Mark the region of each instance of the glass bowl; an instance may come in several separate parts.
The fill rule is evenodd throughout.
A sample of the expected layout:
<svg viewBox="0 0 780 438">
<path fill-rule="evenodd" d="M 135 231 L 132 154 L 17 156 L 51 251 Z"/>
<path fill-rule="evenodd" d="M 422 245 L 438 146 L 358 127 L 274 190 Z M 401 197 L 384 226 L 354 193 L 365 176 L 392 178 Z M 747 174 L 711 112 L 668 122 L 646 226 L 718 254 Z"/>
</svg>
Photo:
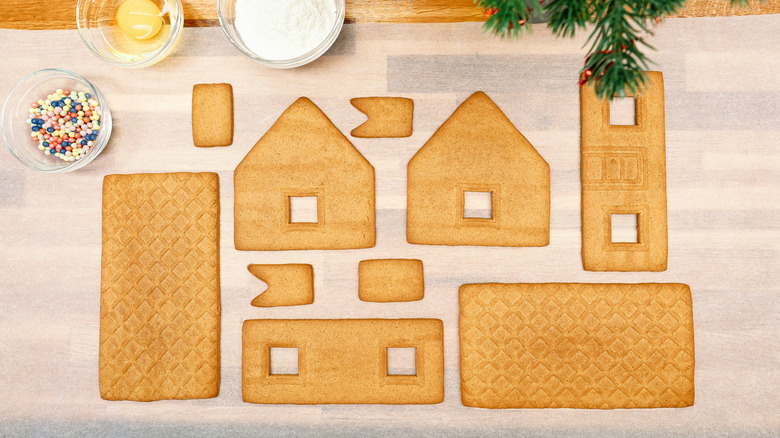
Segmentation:
<svg viewBox="0 0 780 438">
<path fill-rule="evenodd" d="M 101 59 L 113 65 L 130 68 L 140 68 L 152 65 L 160 61 L 173 51 L 181 36 L 183 25 L 183 8 L 181 0 L 150 0 L 161 9 L 164 23 L 162 28 L 157 35 L 147 40 L 140 41 L 127 37 L 117 25 L 115 17 L 118 8 L 125 0 L 78 0 L 77 7 L 77 23 L 79 35 L 88 48 Z"/>
<path fill-rule="evenodd" d="M 75 73 L 58 69 L 45 69 L 30 74 L 20 81 L 12 90 L 5 101 L 0 117 L 4 142 L 13 155 L 23 164 L 34 170 L 42 172 L 67 172 L 82 168 L 97 157 L 109 141 L 112 129 L 112 119 L 106 99 L 99 89 L 83 77 Z M 73 161 L 65 161 L 53 155 L 48 155 L 38 148 L 38 143 L 31 139 L 31 126 L 28 122 L 31 104 L 45 98 L 58 89 L 89 93 L 97 101 L 101 110 L 99 131 L 93 145 L 81 158 Z"/>
<path fill-rule="evenodd" d="M 343 26 L 345 15 L 345 0 L 329 0 L 335 2 L 337 16 L 334 24 L 329 33 L 321 43 L 308 52 L 294 58 L 281 60 L 277 59 L 267 59 L 257 55 L 245 44 L 235 25 L 236 11 L 236 4 L 237 0 L 218 0 L 218 18 L 222 29 L 231 43 L 242 53 L 251 59 L 265 66 L 282 69 L 298 67 L 309 63 L 317 59 L 330 48 L 337 38 Z"/>
</svg>

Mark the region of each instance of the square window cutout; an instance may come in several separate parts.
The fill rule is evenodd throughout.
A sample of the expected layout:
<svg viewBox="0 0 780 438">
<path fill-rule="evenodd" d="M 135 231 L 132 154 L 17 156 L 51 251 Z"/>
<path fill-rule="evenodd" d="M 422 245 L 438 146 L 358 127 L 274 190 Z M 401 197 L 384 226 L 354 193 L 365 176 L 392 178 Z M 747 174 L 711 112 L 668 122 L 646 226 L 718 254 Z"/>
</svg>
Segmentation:
<svg viewBox="0 0 780 438">
<path fill-rule="evenodd" d="M 298 375 L 298 348 L 290 348 L 270 347 L 270 375 Z"/>
<path fill-rule="evenodd" d="M 493 193 L 490 191 L 464 191 L 463 194 L 463 219 L 474 218 L 492 219 L 493 215 L 492 208 L 492 197 Z"/>
<path fill-rule="evenodd" d="M 289 196 L 290 223 L 318 223 L 318 200 L 317 196 Z"/>
<path fill-rule="evenodd" d="M 610 122 L 609 120 L 610 125 L 636 125 L 636 99 L 633 97 L 627 97 L 623 98 L 617 97 L 610 100 Z"/>
<path fill-rule="evenodd" d="M 638 228 L 638 214 L 611 214 L 611 243 L 639 243 Z"/>
<path fill-rule="evenodd" d="M 391 348 L 387 347 L 387 375 L 416 375 L 416 348 Z"/>
</svg>

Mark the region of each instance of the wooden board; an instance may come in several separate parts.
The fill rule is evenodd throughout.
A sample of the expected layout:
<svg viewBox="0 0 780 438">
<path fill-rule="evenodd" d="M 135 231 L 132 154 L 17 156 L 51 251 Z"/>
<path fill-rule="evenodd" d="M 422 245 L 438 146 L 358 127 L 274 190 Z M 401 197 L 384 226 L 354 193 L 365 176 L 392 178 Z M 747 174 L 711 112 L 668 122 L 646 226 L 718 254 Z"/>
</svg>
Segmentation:
<svg viewBox="0 0 780 438">
<path fill-rule="evenodd" d="M 767 36 L 777 32 L 778 17 L 754 16 L 728 19 L 669 20 L 650 43 L 658 49 L 652 55 L 665 80 L 669 246 L 669 267 L 666 272 L 600 273 L 583 271 L 580 242 L 580 156 L 578 72 L 584 59 L 584 35 L 561 41 L 542 28 L 518 41 L 505 41 L 483 34 L 480 23 L 421 25 L 389 24 L 348 24 L 333 49 L 311 65 L 293 70 L 266 69 L 241 55 L 216 28 L 186 29 L 178 49 L 165 61 L 142 70 L 118 69 L 92 56 L 73 31 L 27 32 L 0 30 L 4 48 L 0 84 L 0 100 L 26 74 L 51 65 L 83 73 L 107 95 L 116 126 L 110 143 L 96 161 L 71 174 L 40 174 L 26 169 L 0 145 L 0 328 L 0 436 L 36 435 L 235 436 L 591 436 L 776 436 L 780 380 L 778 296 L 780 250 L 777 194 L 780 190 L 780 77 L 780 44 Z M 696 399 L 693 408 L 590 412 L 579 410 L 508 410 L 499 412 L 462 407 L 459 390 L 458 289 L 463 283 L 486 282 L 682 282 L 692 287 L 696 357 Z M 219 172 L 221 213 L 221 388 L 217 399 L 142 403 L 111 402 L 99 399 L 98 377 L 101 229 L 101 182 L 104 174 L 142 172 L 208 171 Z M 233 243 L 233 170 L 264 132 L 297 97 L 309 96 L 346 135 L 366 118 L 349 104 L 350 98 L 376 95 L 411 97 L 415 100 L 414 134 L 402 139 L 350 139 L 376 169 L 377 247 L 365 250 L 256 252 L 235 250 Z M 432 406 L 259 406 L 241 401 L 241 329 L 243 320 L 268 318 L 435 318 L 444 321 L 445 401 Z M 406 173 L 408 161 L 472 91 L 485 90 L 551 166 L 550 246 L 539 248 L 443 247 L 407 244 L 405 236 Z M 423 260 L 426 291 L 422 301 L 402 303 L 371 303 L 358 300 L 359 260 L 391 257 Z M 189 108 L 193 83 L 231 82 L 236 100 L 234 145 L 222 148 L 197 148 L 192 145 Z M 245 267 L 251 263 L 306 263 L 314 265 L 314 304 L 281 308 L 255 308 L 249 304 L 258 292 L 258 281 Z M 39 55 L 41 45 L 70 40 L 70 48 Z"/>
<path fill-rule="evenodd" d="M 346 0 L 346 22 L 371 22 L 430 23 L 484 21 L 486 17 L 475 5 L 472 0 Z M 43 8 L 40 1 L 20 0 L 3 0 L 0 4 L 0 28 L 45 30 L 54 29 L 76 28 L 76 8 L 77 0 L 61 0 L 47 2 Z M 780 0 L 750 0 L 748 6 L 743 8 L 731 8 L 729 0 L 688 0 L 688 4 L 677 16 L 682 17 L 776 14 L 780 12 Z M 186 27 L 219 27 L 216 10 L 216 0 L 183 0 Z"/>
</svg>

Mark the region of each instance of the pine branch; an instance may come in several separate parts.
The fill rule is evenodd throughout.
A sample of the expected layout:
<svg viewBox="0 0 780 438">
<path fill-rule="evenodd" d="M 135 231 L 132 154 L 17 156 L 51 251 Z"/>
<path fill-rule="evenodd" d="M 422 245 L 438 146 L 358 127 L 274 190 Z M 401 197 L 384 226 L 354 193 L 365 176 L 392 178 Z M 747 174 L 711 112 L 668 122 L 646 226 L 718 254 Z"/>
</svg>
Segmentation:
<svg viewBox="0 0 780 438">
<path fill-rule="evenodd" d="M 486 29 L 502 37 L 517 37 L 524 31 L 531 31 L 530 20 L 532 13 L 545 13 L 548 19 L 547 25 L 556 36 L 573 37 L 578 29 L 584 29 L 592 23 L 593 29 L 586 42 L 590 47 L 581 73 L 584 79 L 579 84 L 594 84 L 596 94 L 601 98 L 611 99 L 615 96 L 625 96 L 626 92 L 635 93 L 643 86 L 646 80 L 645 72 L 651 62 L 644 53 L 644 49 L 655 50 L 643 39 L 654 34 L 654 26 L 667 15 L 674 13 L 681 8 L 685 0 L 547 0 L 474 0 L 489 18 L 485 25 Z M 750 0 L 730 0 L 732 6 L 746 6 Z"/>
<path fill-rule="evenodd" d="M 635 93 L 645 80 L 644 72 L 648 67 L 647 60 L 643 53 L 639 50 L 636 43 L 640 40 L 639 32 L 648 28 L 642 23 L 636 24 L 632 21 L 629 0 L 599 0 L 597 7 L 603 12 L 595 18 L 595 27 L 588 40 L 591 45 L 582 72 L 585 76 L 585 83 L 595 83 L 595 91 L 598 96 L 604 98 L 611 98 L 615 96 L 625 96 L 626 91 Z"/>
<path fill-rule="evenodd" d="M 683 0 L 598 0 L 603 14 L 594 18 L 595 28 L 589 39 L 592 43 L 583 71 L 586 76 L 586 82 L 595 83 L 596 94 L 603 98 L 611 98 L 615 96 L 625 96 L 626 92 L 637 93 L 646 80 L 644 72 L 649 69 L 649 60 L 640 49 L 642 46 L 655 50 L 643 40 L 647 36 L 653 35 L 653 27 L 650 23 L 657 23 L 667 14 L 675 13 L 682 5 Z"/>
<path fill-rule="evenodd" d="M 545 10 L 548 20 L 548 25 L 554 34 L 558 36 L 573 37 L 577 28 L 584 28 L 589 21 L 594 12 L 592 4 L 587 0 L 553 0 L 546 3 Z"/>
<path fill-rule="evenodd" d="M 539 0 L 475 0 L 478 6 L 485 11 L 485 15 L 489 17 L 485 24 L 485 29 L 494 33 L 502 37 L 519 37 L 522 31 L 531 31 L 530 21 L 533 11 L 541 11 Z"/>
</svg>

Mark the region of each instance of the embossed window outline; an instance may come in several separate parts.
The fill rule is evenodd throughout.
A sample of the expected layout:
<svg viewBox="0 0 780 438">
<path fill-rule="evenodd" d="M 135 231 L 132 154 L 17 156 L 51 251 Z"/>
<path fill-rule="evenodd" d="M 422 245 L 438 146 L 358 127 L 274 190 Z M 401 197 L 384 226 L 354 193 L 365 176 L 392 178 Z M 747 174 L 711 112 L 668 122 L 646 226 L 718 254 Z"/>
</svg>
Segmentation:
<svg viewBox="0 0 780 438">
<path fill-rule="evenodd" d="M 610 239 L 611 243 L 640 243 L 639 216 L 640 215 L 631 213 L 627 214 L 623 213 L 612 213 L 610 216 L 610 231 L 611 229 Z M 630 237 L 623 239 L 623 234 Z M 634 223 L 629 227 L 629 221 Z M 621 237 L 616 237 L 616 234 L 620 234 Z"/>
<path fill-rule="evenodd" d="M 380 346 L 380 360 L 381 364 L 380 373 L 384 384 L 417 385 L 423 385 L 424 381 L 424 350 L 422 344 L 414 341 L 398 340 Z M 411 348 L 415 348 L 415 374 L 388 374 L 388 349 L 395 348 L 402 349 Z"/>
<path fill-rule="evenodd" d="M 291 230 L 314 230 L 321 229 L 325 224 L 324 194 L 321 189 L 312 189 L 308 190 L 283 190 L 281 202 L 283 202 L 285 213 L 283 225 Z M 317 222 L 293 222 L 293 213 L 292 208 L 293 198 L 312 198 L 316 198 L 316 212 Z"/>
<path fill-rule="evenodd" d="M 399 375 L 402 376 L 417 376 L 416 355 L 416 347 L 386 347 L 387 367 L 387 376 L 394 376 Z M 411 360 L 411 363 L 400 369 L 391 369 L 391 364 L 395 359 L 396 361 Z M 410 369 L 405 367 L 410 365 Z M 406 357 L 410 355 L 412 357 Z"/>
<path fill-rule="evenodd" d="M 276 383 L 285 383 L 298 385 L 302 384 L 305 372 L 304 359 L 305 355 L 304 346 L 291 343 L 273 343 L 265 345 L 263 353 L 265 362 L 267 365 L 265 368 L 265 378 L 273 381 Z M 297 374 L 272 374 L 272 365 L 271 361 L 272 349 L 297 349 Z"/>
<path fill-rule="evenodd" d="M 463 204 L 464 202 L 463 215 L 464 219 L 493 219 L 493 191 L 463 191 Z M 471 205 L 476 204 L 482 205 L 485 201 L 488 206 L 486 209 L 471 208 Z"/>
<path fill-rule="evenodd" d="M 616 96 L 609 102 L 609 118 L 608 122 L 610 126 L 635 126 L 638 124 L 637 115 L 637 97 L 631 96 L 622 97 Z M 629 116 L 634 121 L 631 123 L 623 123 L 623 118 L 627 119 Z"/>
<path fill-rule="evenodd" d="M 283 347 L 273 346 L 269 348 L 269 375 L 299 375 L 299 371 L 298 366 L 299 362 L 298 349 L 297 347 Z M 274 367 L 279 365 L 279 359 L 284 360 L 279 356 L 287 356 L 293 354 L 295 357 L 295 372 L 274 372 Z M 293 370 L 283 369 L 283 371 L 291 371 Z"/>
<path fill-rule="evenodd" d="M 604 250 L 621 250 L 646 251 L 649 249 L 648 245 L 649 239 L 647 222 L 648 210 L 647 206 L 618 206 L 614 207 L 604 207 Z M 618 215 L 624 215 L 635 214 L 637 217 L 637 242 L 612 242 L 612 224 L 611 222 L 613 214 Z"/>
<path fill-rule="evenodd" d="M 609 132 L 642 132 L 646 130 L 647 116 L 647 111 L 645 99 L 641 94 L 635 94 L 627 92 L 625 98 L 633 98 L 635 102 L 635 124 L 631 125 L 612 125 L 610 122 L 610 109 L 611 101 L 607 99 L 602 99 L 602 129 Z"/>
<path fill-rule="evenodd" d="M 498 226 L 500 221 L 500 199 L 501 195 L 500 186 L 495 184 L 466 184 L 458 186 L 456 194 L 457 198 L 457 222 L 462 225 L 487 226 Z M 472 192 L 482 193 L 489 192 L 491 197 L 491 217 L 466 217 L 466 192 Z"/>
</svg>

